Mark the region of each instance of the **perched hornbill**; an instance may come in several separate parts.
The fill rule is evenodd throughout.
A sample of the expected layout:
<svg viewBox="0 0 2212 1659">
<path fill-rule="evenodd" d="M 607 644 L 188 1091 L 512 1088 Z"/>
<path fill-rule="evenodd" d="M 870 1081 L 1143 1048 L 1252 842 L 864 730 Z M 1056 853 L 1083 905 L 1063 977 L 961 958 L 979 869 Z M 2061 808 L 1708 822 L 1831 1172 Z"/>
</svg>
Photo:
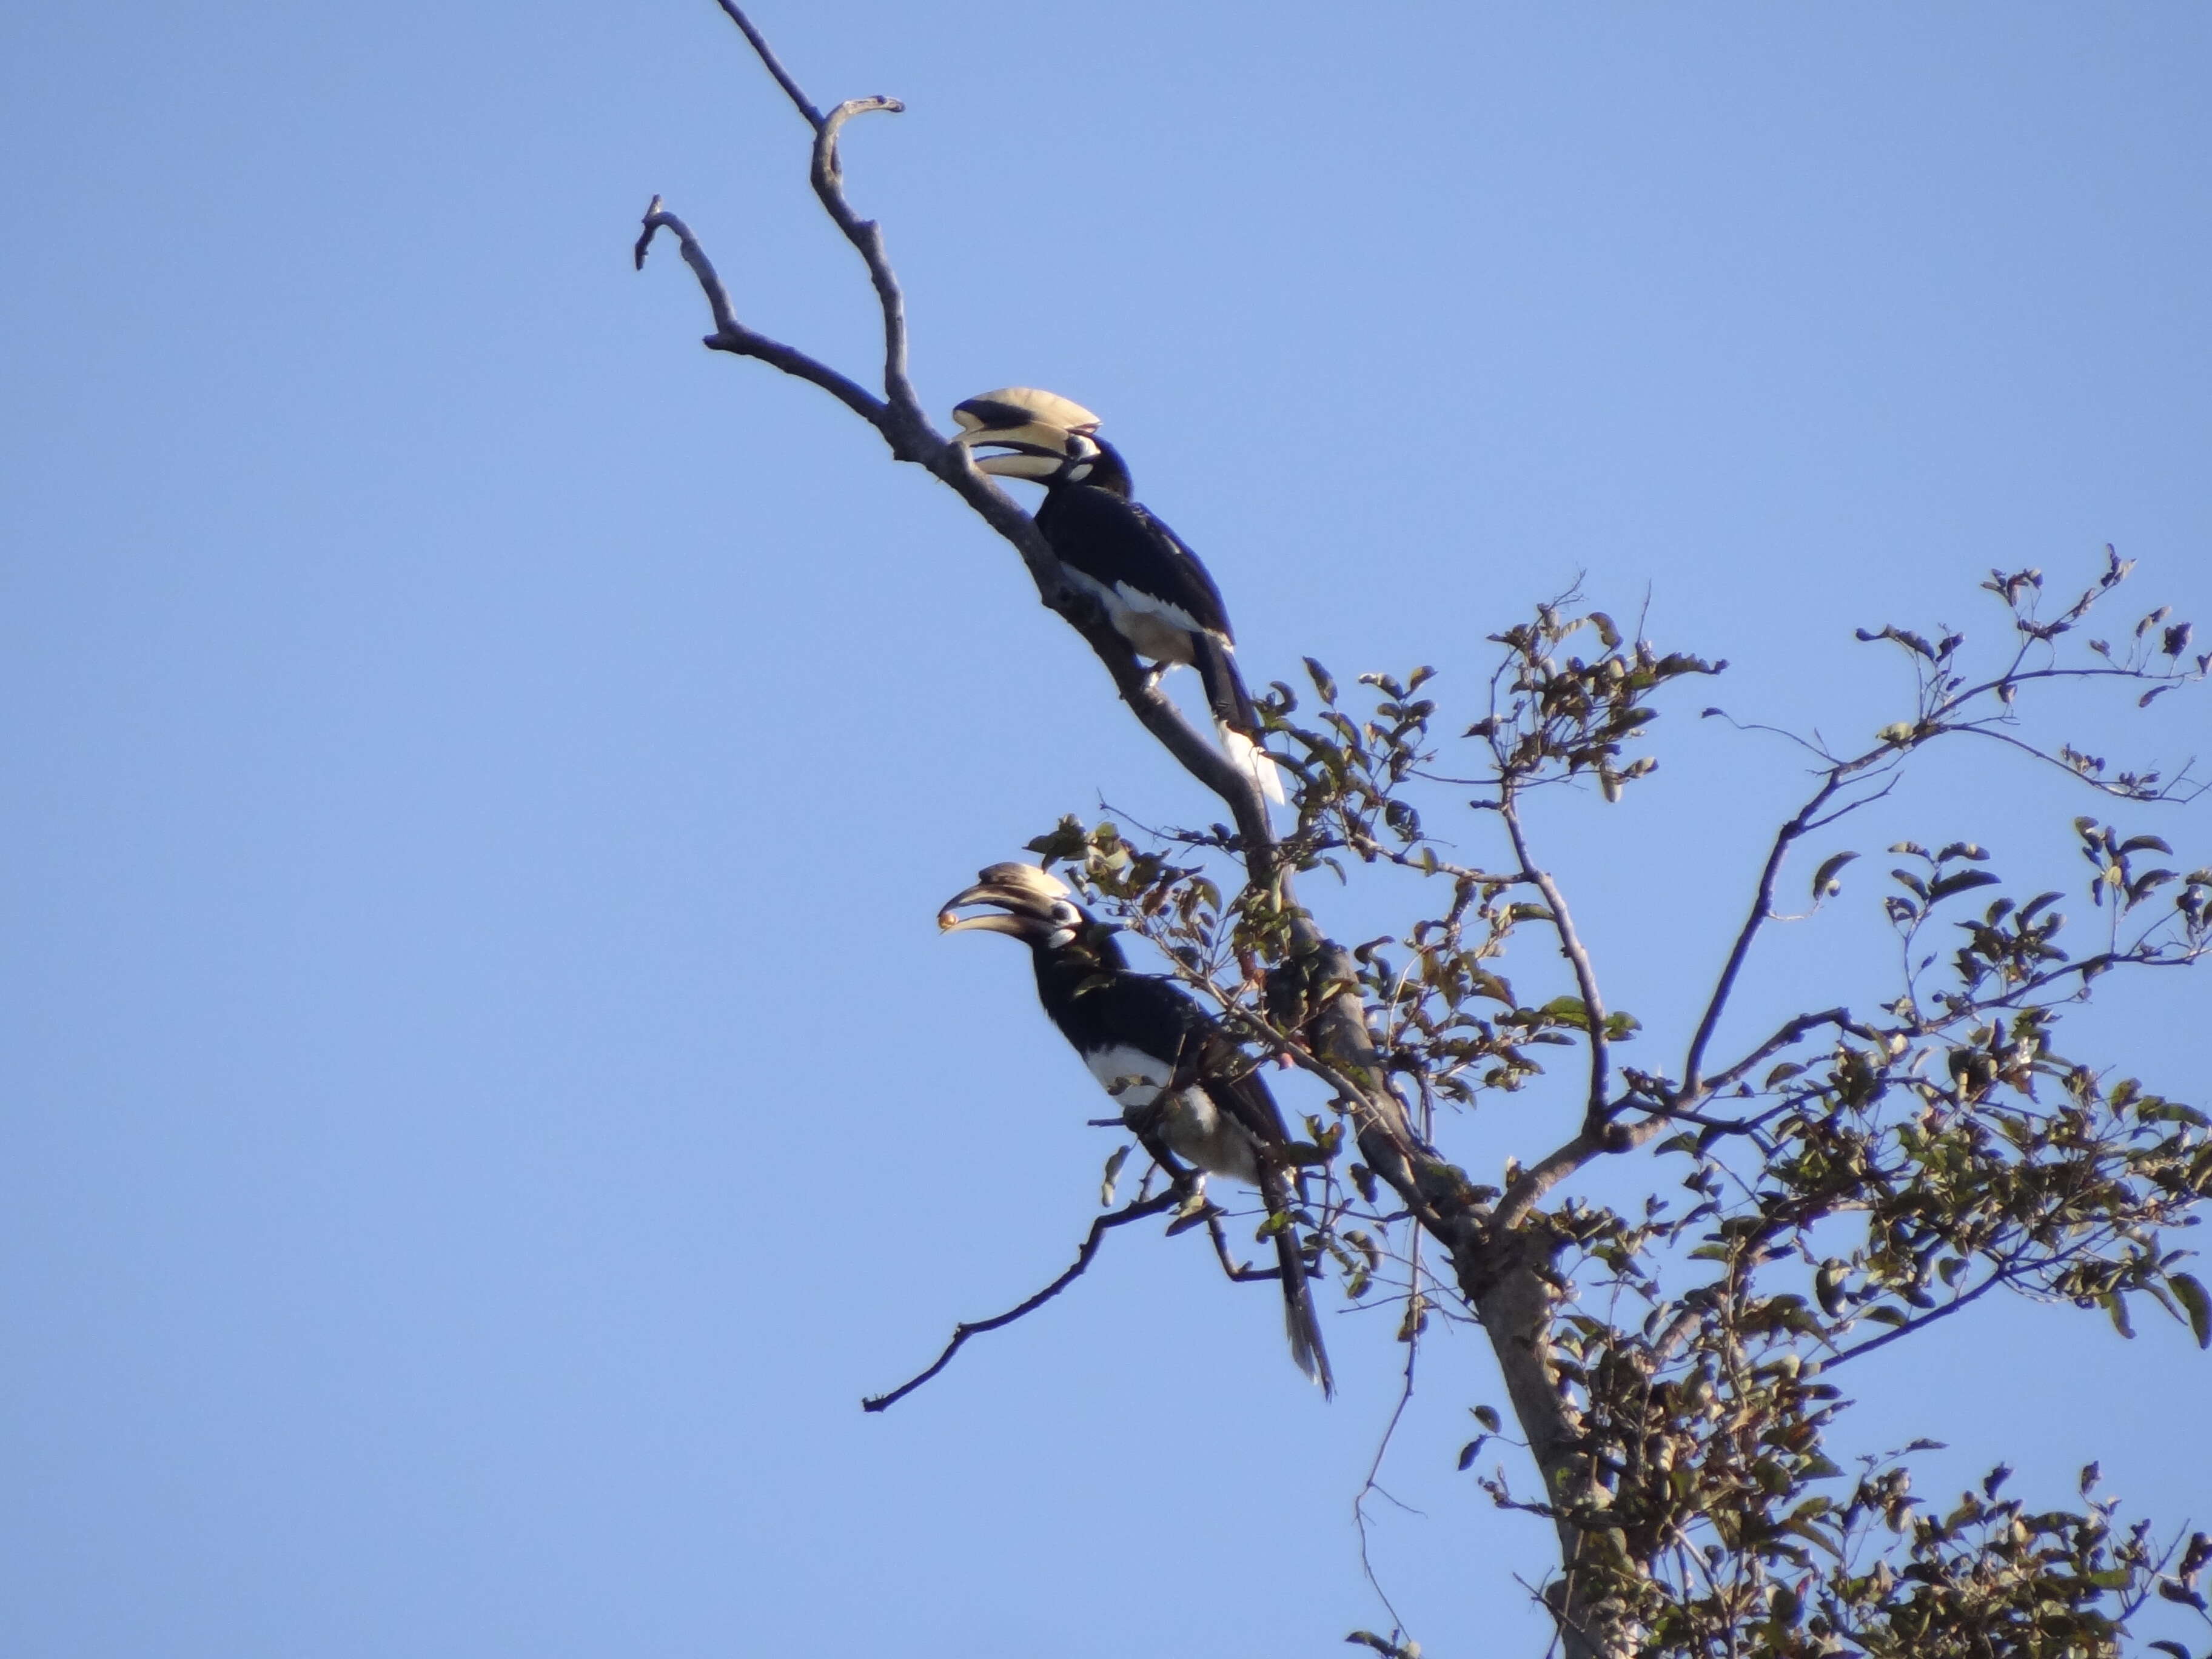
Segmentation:
<svg viewBox="0 0 2212 1659">
<path fill-rule="evenodd" d="M 1031 388 L 1009 387 L 974 397 L 955 407 L 960 443 L 998 451 L 976 457 L 978 471 L 1042 483 L 1047 491 L 1034 520 L 1072 585 L 1097 599 L 1115 629 L 1137 653 L 1160 665 L 1192 665 L 1198 669 L 1224 749 L 1273 801 L 1285 799 L 1277 768 L 1257 749 L 1258 714 L 1235 663 L 1233 637 L 1219 592 L 1203 564 L 1168 526 L 1133 498 L 1129 472 L 1119 453 L 1096 435 L 1100 418 L 1067 398 Z"/>
<path fill-rule="evenodd" d="M 1288 1139 L 1278 1107 L 1264 1082 L 1225 1032 L 1176 983 L 1130 970 L 1110 927 L 1077 906 L 1066 885 L 1035 866 L 1004 862 L 981 871 L 979 883 L 949 899 L 938 917 L 942 931 L 981 930 L 1006 933 L 1030 945 L 1042 1006 L 1149 1148 L 1161 1148 L 1200 1171 L 1230 1177 L 1258 1188 L 1273 1216 L 1287 1215 L 1294 1200 L 1283 1152 Z M 1333 1380 L 1295 1228 L 1285 1224 L 1274 1233 L 1291 1356 L 1302 1370 L 1331 1395 Z"/>
</svg>

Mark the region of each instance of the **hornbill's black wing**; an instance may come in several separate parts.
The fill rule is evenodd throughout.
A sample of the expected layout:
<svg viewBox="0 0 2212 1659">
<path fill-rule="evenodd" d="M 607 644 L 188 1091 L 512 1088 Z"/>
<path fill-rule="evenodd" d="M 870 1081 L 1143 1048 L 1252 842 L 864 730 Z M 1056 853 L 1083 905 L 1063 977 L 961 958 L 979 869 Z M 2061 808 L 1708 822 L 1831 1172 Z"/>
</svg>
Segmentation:
<svg viewBox="0 0 2212 1659">
<path fill-rule="evenodd" d="M 1057 556 L 1110 588 L 1119 589 L 1131 605 L 1166 613 L 1171 609 L 1179 625 L 1233 638 L 1221 593 L 1202 563 L 1165 524 L 1140 505 L 1106 489 L 1076 485 L 1056 491 L 1038 515 Z"/>
</svg>

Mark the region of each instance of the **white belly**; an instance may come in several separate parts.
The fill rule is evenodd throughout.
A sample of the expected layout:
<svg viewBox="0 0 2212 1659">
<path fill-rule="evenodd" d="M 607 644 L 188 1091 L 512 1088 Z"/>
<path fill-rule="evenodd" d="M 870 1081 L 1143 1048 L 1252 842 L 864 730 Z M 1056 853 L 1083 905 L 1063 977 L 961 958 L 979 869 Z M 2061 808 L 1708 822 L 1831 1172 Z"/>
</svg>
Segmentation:
<svg viewBox="0 0 2212 1659">
<path fill-rule="evenodd" d="M 1160 1118 L 1159 1133 L 1170 1151 L 1183 1161 L 1209 1174 L 1223 1176 L 1256 1188 L 1259 1178 L 1252 1139 L 1242 1125 L 1223 1113 L 1203 1091 L 1192 1087 L 1172 1096 Z"/>
<path fill-rule="evenodd" d="M 1257 1186 L 1258 1169 L 1249 1133 L 1232 1118 L 1223 1114 L 1205 1091 L 1191 1087 L 1172 1094 L 1155 1121 L 1155 1130 L 1171 1153 L 1199 1170 Z M 1125 1121 L 1148 1114 L 1171 1079 L 1171 1069 L 1165 1062 L 1139 1049 L 1121 1044 L 1085 1055 L 1086 1066 L 1121 1109 Z"/>
</svg>

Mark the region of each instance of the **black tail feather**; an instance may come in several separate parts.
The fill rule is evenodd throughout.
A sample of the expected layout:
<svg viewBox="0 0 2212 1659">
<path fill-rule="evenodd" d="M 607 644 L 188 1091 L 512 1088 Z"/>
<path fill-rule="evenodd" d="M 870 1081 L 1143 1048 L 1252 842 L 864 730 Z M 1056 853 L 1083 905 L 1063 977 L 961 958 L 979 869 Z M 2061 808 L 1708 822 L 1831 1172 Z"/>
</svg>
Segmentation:
<svg viewBox="0 0 2212 1659">
<path fill-rule="evenodd" d="M 1320 1328 L 1317 1311 L 1295 1222 L 1285 1223 L 1274 1235 L 1285 1307 L 1285 1329 L 1293 1359 L 1302 1371 L 1320 1387 L 1326 1400 L 1334 1398 L 1334 1378 Z M 1279 1172 L 1269 1171 L 1263 1194 L 1273 1215 L 1291 1215 L 1291 1197 Z"/>
<path fill-rule="evenodd" d="M 1217 723 L 1236 729 L 1256 740 L 1260 733 L 1257 711 L 1236 663 L 1232 647 L 1218 635 L 1201 630 L 1193 635 L 1194 664 L 1200 674 L 1208 703 Z"/>
</svg>

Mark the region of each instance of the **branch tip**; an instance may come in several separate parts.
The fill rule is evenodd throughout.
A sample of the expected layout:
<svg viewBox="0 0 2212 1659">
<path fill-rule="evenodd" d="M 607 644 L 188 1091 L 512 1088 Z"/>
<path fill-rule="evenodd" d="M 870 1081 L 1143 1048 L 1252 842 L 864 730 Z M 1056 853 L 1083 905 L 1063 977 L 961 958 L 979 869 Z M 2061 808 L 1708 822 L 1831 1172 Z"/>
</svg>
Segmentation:
<svg viewBox="0 0 2212 1659">
<path fill-rule="evenodd" d="M 768 42 L 739 7 L 727 0 L 718 0 L 720 8 L 743 33 L 759 59 L 810 125 L 819 131 L 824 120 L 822 112 L 810 101 L 779 60 Z"/>
</svg>

